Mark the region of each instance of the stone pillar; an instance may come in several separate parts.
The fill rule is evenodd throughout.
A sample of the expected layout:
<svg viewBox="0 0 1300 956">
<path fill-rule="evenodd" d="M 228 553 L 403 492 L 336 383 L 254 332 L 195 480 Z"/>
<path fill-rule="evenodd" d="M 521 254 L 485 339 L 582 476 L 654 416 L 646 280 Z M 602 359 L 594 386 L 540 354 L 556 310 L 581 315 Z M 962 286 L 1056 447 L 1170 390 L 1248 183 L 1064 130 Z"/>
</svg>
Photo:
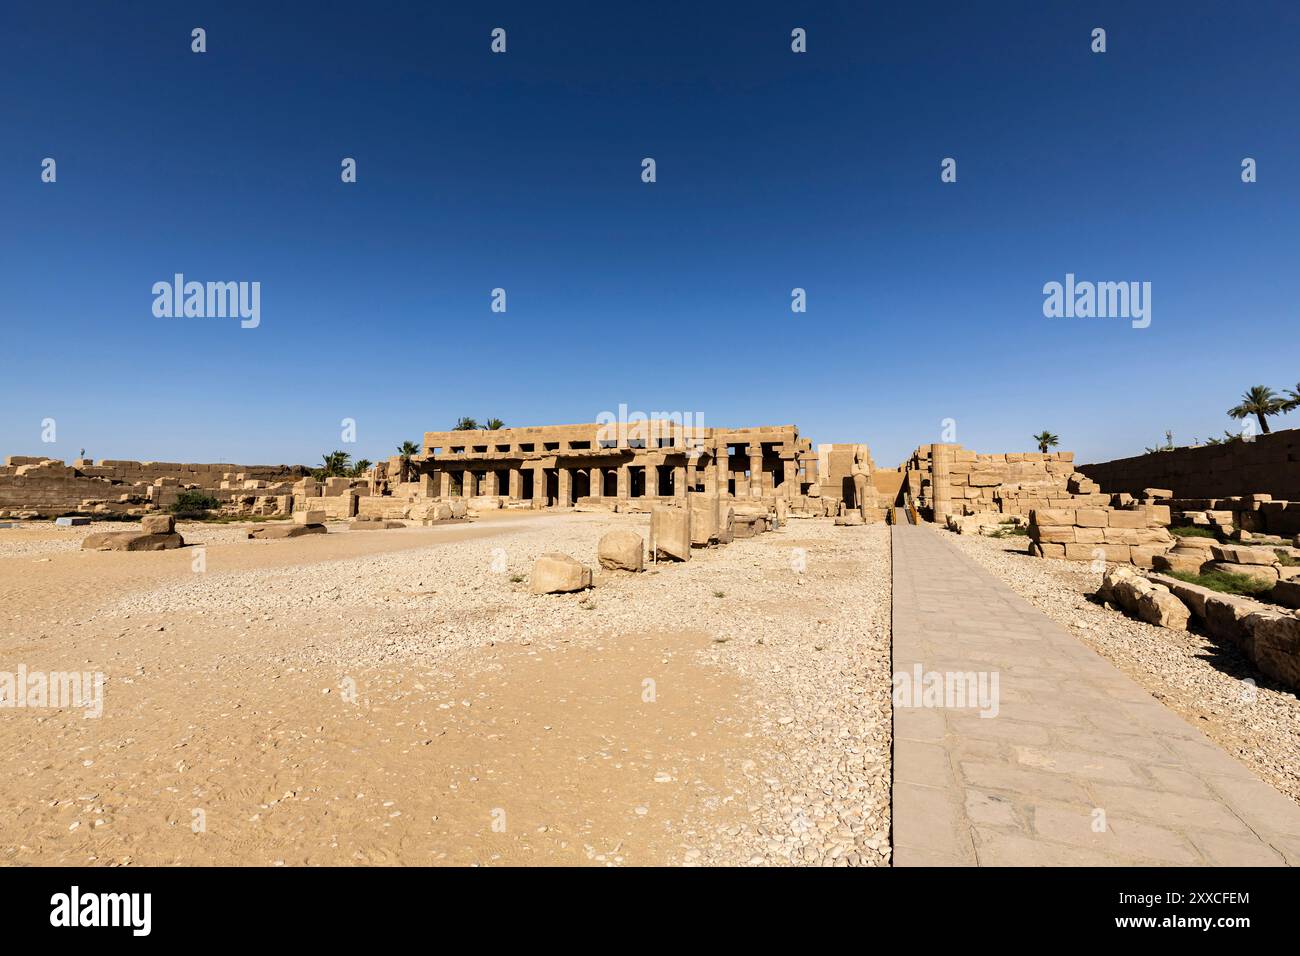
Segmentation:
<svg viewBox="0 0 1300 956">
<path fill-rule="evenodd" d="M 500 495 L 499 484 L 499 478 L 496 471 L 493 469 L 487 472 L 485 476 L 484 487 L 481 494 L 494 497 Z"/>
<path fill-rule="evenodd" d="M 509 489 L 509 498 L 516 500 L 520 499 L 522 494 L 522 473 L 520 468 L 516 467 L 512 467 L 509 471 L 508 483 Z"/>
<path fill-rule="evenodd" d="M 569 507 L 572 503 L 572 472 L 570 468 L 564 467 L 557 467 L 558 483 L 558 505 L 561 507 Z"/>
<path fill-rule="evenodd" d="M 688 493 L 693 491 L 696 479 L 695 459 L 688 458 L 688 464 L 684 466 L 675 466 L 673 470 L 674 480 L 674 497 L 678 499 L 684 499 Z"/>
<path fill-rule="evenodd" d="M 942 524 L 946 523 L 946 518 L 952 511 L 950 476 L 950 466 L 952 459 L 953 445 L 935 443 L 932 447 L 932 477 L 931 496 L 934 522 Z"/>
<path fill-rule="evenodd" d="M 439 498 L 450 498 L 451 486 L 451 476 L 450 472 L 444 469 L 439 472 Z"/>
<path fill-rule="evenodd" d="M 714 492 L 723 495 L 728 494 L 728 485 L 730 477 L 729 471 L 730 467 L 729 452 L 725 445 L 716 450 L 713 463 L 714 485 Z"/>
<path fill-rule="evenodd" d="M 630 471 L 628 465 L 624 464 L 618 466 L 617 471 L 617 498 L 622 501 L 628 500 L 630 496 Z"/>
<path fill-rule="evenodd" d="M 658 487 L 658 465 L 653 462 L 650 462 L 645 465 L 645 495 L 648 497 L 658 497 L 659 492 Z"/>
<path fill-rule="evenodd" d="M 534 508 L 544 508 L 547 504 L 545 468 L 539 466 L 533 466 L 533 497 L 532 499 Z"/>
<path fill-rule="evenodd" d="M 782 495 L 787 498 L 791 498 L 797 495 L 799 491 L 798 472 L 798 464 L 795 458 L 787 458 L 782 461 L 783 472 Z"/>
<path fill-rule="evenodd" d="M 749 457 L 750 465 L 750 476 L 749 494 L 754 497 L 760 497 L 764 491 L 764 484 L 762 470 L 763 461 L 761 444 L 751 444 Z"/>
<path fill-rule="evenodd" d="M 603 498 L 603 472 L 601 468 L 597 467 L 592 467 L 589 473 L 589 493 L 590 497 L 597 499 Z"/>
<path fill-rule="evenodd" d="M 464 498 L 470 498 L 475 496 L 477 492 L 477 486 L 476 477 L 471 469 L 465 469 L 462 474 L 462 490 Z"/>
</svg>

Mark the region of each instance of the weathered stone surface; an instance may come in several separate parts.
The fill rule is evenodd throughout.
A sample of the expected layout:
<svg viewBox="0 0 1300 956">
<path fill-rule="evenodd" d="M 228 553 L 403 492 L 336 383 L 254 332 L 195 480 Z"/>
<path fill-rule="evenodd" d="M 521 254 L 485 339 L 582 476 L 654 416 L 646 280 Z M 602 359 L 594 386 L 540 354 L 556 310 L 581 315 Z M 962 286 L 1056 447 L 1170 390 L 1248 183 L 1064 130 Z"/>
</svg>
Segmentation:
<svg viewBox="0 0 1300 956">
<path fill-rule="evenodd" d="M 691 543 L 690 521 L 691 513 L 689 508 L 655 507 L 651 514 L 651 542 L 658 558 L 669 558 L 679 560 L 689 560 Z"/>
<path fill-rule="evenodd" d="M 1198 574 L 1202 565 L 1205 561 L 1202 552 L 1198 550 L 1190 551 L 1176 549 L 1172 551 L 1155 555 L 1152 559 L 1152 567 L 1160 571 L 1175 572 Z"/>
<path fill-rule="evenodd" d="M 1247 576 L 1263 582 L 1277 582 L 1280 578 L 1276 567 L 1257 564 L 1242 564 L 1223 561 L 1214 561 L 1204 565 L 1205 569 Z"/>
<path fill-rule="evenodd" d="M 247 534 L 249 539 L 266 540 L 294 538 L 307 535 L 328 533 L 326 527 L 322 524 L 303 525 L 295 523 L 270 525 L 255 529 Z"/>
<path fill-rule="evenodd" d="M 1254 651 L 1254 661 L 1265 674 L 1294 688 L 1300 687 L 1300 617 L 1293 615 L 1258 614 L 1251 617 Z"/>
<path fill-rule="evenodd" d="M 61 527 L 87 526 L 91 523 L 90 518 L 83 516 L 64 516 L 56 519 L 55 525 Z"/>
<path fill-rule="evenodd" d="M 327 517 L 326 512 L 322 510 L 304 510 L 293 513 L 293 519 L 296 524 L 303 525 L 309 525 L 324 524 Z"/>
<path fill-rule="evenodd" d="M 1099 594 L 1105 599 L 1114 603 L 1143 620 L 1158 626 L 1179 630 L 1186 630 L 1190 615 L 1189 608 L 1163 585 L 1154 583 L 1125 567 L 1114 567 L 1105 573 Z"/>
<path fill-rule="evenodd" d="M 644 541 L 641 535 L 631 530 L 615 530 L 604 535 L 600 540 L 598 546 L 598 560 L 601 567 L 608 570 L 642 571 L 644 567 Z"/>
<path fill-rule="evenodd" d="M 1142 491 L 1142 497 L 1150 499 L 1166 499 L 1174 497 L 1172 490 L 1159 488 L 1144 488 Z"/>
<path fill-rule="evenodd" d="M 349 524 L 349 529 L 353 531 L 382 530 L 405 528 L 406 526 L 402 521 L 369 519 L 368 520 L 358 519 Z"/>
<path fill-rule="evenodd" d="M 1279 581 L 1269 593 L 1269 598 L 1277 603 L 1289 608 L 1300 609 L 1300 580 Z"/>
<path fill-rule="evenodd" d="M 1238 564 L 1261 565 L 1272 565 L 1278 562 L 1277 556 L 1269 549 L 1227 545 L 1215 545 L 1210 548 L 1216 561 Z"/>
<path fill-rule="evenodd" d="M 860 511 L 851 511 L 843 515 L 837 516 L 834 520 L 835 526 L 856 526 L 865 524 Z M 751 536 L 754 532 L 754 522 L 747 522 L 748 531 L 743 536 Z"/>
<path fill-rule="evenodd" d="M 530 578 L 530 591 L 534 594 L 563 593 L 580 591 L 592 586 L 592 570 L 566 554 L 555 552 L 542 555 L 534 563 Z"/>
<path fill-rule="evenodd" d="M 182 536 L 176 533 L 158 534 L 131 531 L 90 534 L 82 542 L 82 550 L 153 551 L 181 548 L 184 544 Z"/>
<path fill-rule="evenodd" d="M 1188 536 L 1177 536 L 1176 550 L 1195 550 L 1209 552 L 1218 544 L 1216 539 L 1208 537 L 1186 535 Z M 1205 560 L 1209 560 L 1208 553 Z"/>
<path fill-rule="evenodd" d="M 175 529 L 175 519 L 171 514 L 145 515 L 141 520 L 141 531 L 149 534 L 171 534 Z"/>
</svg>

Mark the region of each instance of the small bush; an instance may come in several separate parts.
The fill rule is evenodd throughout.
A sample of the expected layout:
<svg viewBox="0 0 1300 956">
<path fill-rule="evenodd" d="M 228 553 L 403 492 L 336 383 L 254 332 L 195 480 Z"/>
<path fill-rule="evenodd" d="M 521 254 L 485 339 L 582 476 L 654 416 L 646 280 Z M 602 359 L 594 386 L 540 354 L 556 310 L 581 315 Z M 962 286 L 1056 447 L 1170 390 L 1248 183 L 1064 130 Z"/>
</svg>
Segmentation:
<svg viewBox="0 0 1300 956">
<path fill-rule="evenodd" d="M 1227 594 L 1254 596 L 1262 594 L 1272 589 L 1274 583 L 1259 580 L 1251 576 L 1215 570 L 1198 574 L 1176 571 L 1168 572 L 1171 576 L 1183 581 Z"/>
<path fill-rule="evenodd" d="M 169 508 L 175 516 L 185 518 L 205 518 L 209 511 L 220 507 L 220 502 L 216 499 L 201 492 L 193 491 L 180 492 L 177 501 Z"/>
<path fill-rule="evenodd" d="M 1290 567 L 1300 566 L 1300 560 L 1292 556 L 1287 550 L 1275 548 L 1273 552 L 1277 555 L 1280 565 Z"/>
<path fill-rule="evenodd" d="M 1217 535 L 1212 531 L 1206 528 L 1195 526 L 1181 526 L 1179 527 L 1172 527 L 1168 530 L 1173 534 L 1182 537 L 1204 537 L 1217 539 Z"/>
</svg>

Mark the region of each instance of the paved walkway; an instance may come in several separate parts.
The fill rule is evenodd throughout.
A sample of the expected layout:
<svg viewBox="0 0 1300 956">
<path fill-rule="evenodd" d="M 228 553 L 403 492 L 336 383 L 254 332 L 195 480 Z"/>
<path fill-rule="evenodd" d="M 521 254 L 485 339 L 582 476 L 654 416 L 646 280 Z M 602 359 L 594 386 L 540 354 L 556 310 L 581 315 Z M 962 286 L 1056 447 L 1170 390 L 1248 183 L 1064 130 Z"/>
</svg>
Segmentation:
<svg viewBox="0 0 1300 956">
<path fill-rule="evenodd" d="M 1300 807 L 1271 788 L 1130 679 L 957 550 L 933 526 L 893 526 L 893 661 L 895 674 L 893 819 L 895 865 L 1106 865 L 1125 864 L 1300 865 Z M 976 688 L 982 675 L 988 693 L 997 679 L 997 716 L 981 717 L 979 706 L 899 706 L 899 674 L 915 675 L 918 663 L 922 671 L 939 673 L 944 691 L 963 686 L 946 676 L 974 675 L 966 687 Z"/>
</svg>

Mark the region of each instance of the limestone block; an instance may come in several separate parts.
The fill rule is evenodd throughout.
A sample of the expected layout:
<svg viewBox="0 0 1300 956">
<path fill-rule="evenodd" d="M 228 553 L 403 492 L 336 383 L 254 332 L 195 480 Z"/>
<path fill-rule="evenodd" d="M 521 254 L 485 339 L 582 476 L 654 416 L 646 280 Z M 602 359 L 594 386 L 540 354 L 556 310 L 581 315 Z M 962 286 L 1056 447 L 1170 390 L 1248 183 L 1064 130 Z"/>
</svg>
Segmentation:
<svg viewBox="0 0 1300 956">
<path fill-rule="evenodd" d="M 1076 525 L 1084 527 L 1105 527 L 1109 525 L 1109 519 L 1107 510 L 1098 508 L 1081 508 L 1076 510 Z"/>
<path fill-rule="evenodd" d="M 1076 530 L 1073 526 L 1058 526 L 1030 525 L 1030 534 L 1033 540 L 1040 542 L 1063 543 L 1072 543 L 1078 541 Z"/>
<path fill-rule="evenodd" d="M 1204 561 L 1203 552 L 1197 551 L 1184 551 L 1177 549 L 1169 552 L 1155 555 L 1152 560 L 1152 567 L 1159 571 L 1198 574 Z"/>
<path fill-rule="evenodd" d="M 691 541 L 690 524 L 691 512 L 689 508 L 658 506 L 651 510 L 651 541 L 657 558 L 670 558 L 680 560 L 689 560 Z"/>
<path fill-rule="evenodd" d="M 1300 580 L 1293 580 L 1279 581 L 1269 593 L 1269 598 L 1277 603 L 1289 608 L 1300 609 Z"/>
<path fill-rule="evenodd" d="M 326 534 L 328 529 L 322 524 L 295 524 L 288 524 L 270 525 L 255 529 L 248 533 L 248 538 L 258 540 L 288 539 L 315 534 Z"/>
<path fill-rule="evenodd" d="M 563 553 L 553 552 L 541 556 L 535 561 L 530 578 L 530 591 L 534 594 L 563 593 L 581 591 L 591 586 L 592 580 L 591 570 L 572 557 Z"/>
<path fill-rule="evenodd" d="M 141 531 L 149 534 L 171 534 L 175 529 L 175 518 L 169 514 L 156 514 L 146 516 L 141 519 Z"/>
<path fill-rule="evenodd" d="M 1149 499 L 1167 499 L 1174 498 L 1173 491 L 1169 489 L 1151 488 L 1143 488 L 1141 497 Z"/>
<path fill-rule="evenodd" d="M 1215 538 L 1188 535 L 1189 536 L 1177 536 L 1177 549 L 1188 551 L 1192 550 L 1205 552 L 1207 556 L 1204 560 L 1208 560 L 1213 548 L 1219 544 Z"/>
<path fill-rule="evenodd" d="M 1213 561 L 1205 565 L 1205 569 L 1247 576 L 1263 582 L 1275 583 L 1281 578 L 1276 567 L 1256 564 L 1235 563 L 1226 561 Z"/>
<path fill-rule="evenodd" d="M 1188 607 L 1165 586 L 1155 583 L 1123 566 L 1107 569 L 1099 595 L 1141 619 L 1155 625 L 1178 630 L 1186 630 L 1190 615 Z"/>
<path fill-rule="evenodd" d="M 1272 565 L 1278 562 L 1277 555 L 1269 549 L 1226 545 L 1215 545 L 1210 549 L 1216 561 L 1240 564 L 1261 565 Z"/>
<path fill-rule="evenodd" d="M 601 567 L 608 570 L 642 571 L 644 567 L 644 542 L 640 534 L 630 530 L 615 530 L 604 535 L 600 540 L 598 546 L 598 560 Z"/>
<path fill-rule="evenodd" d="M 300 525 L 309 525 L 324 524 L 326 520 L 326 512 L 318 510 L 307 510 L 295 512 L 293 516 L 294 523 Z"/>
<path fill-rule="evenodd" d="M 83 550 L 148 551 L 168 550 L 182 547 L 184 543 L 181 535 L 174 533 L 153 534 L 130 531 L 92 534 L 83 539 L 81 546 Z"/>
<path fill-rule="evenodd" d="M 1277 615 L 1270 613 L 1257 613 L 1250 616 L 1247 621 L 1251 634 L 1252 658 L 1263 673 L 1294 688 L 1300 687 L 1300 617 L 1293 615 Z"/>
</svg>

